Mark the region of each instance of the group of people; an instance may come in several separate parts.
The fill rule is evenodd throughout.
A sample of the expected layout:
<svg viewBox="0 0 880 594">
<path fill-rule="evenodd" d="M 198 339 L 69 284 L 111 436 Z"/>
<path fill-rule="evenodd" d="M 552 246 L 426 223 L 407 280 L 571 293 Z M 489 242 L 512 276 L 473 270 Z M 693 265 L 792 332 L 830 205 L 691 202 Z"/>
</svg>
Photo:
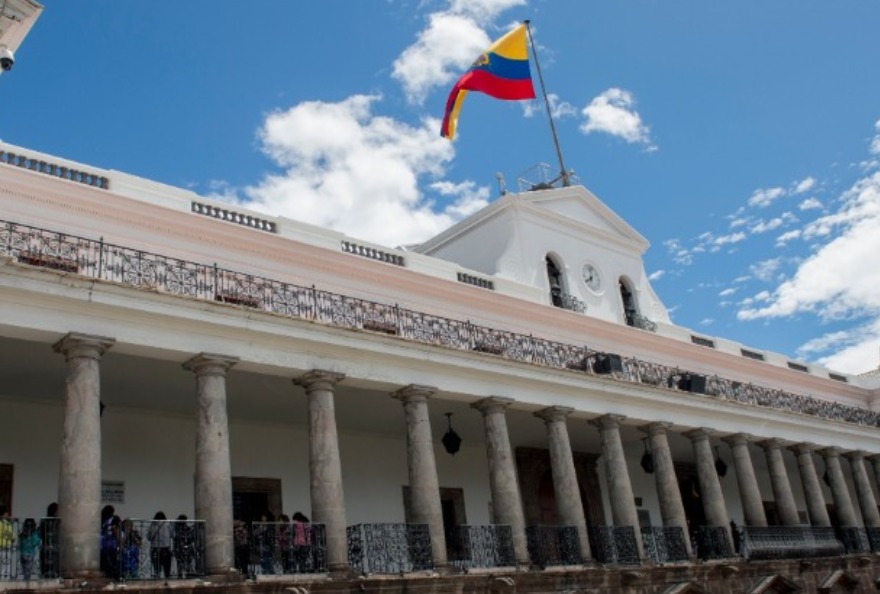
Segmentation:
<svg viewBox="0 0 880 594">
<path fill-rule="evenodd" d="M 172 577 L 172 561 L 176 560 L 176 577 L 183 578 L 201 574 L 197 527 L 190 523 L 186 515 L 179 515 L 175 521 L 169 521 L 162 511 L 156 512 L 151 522 L 120 518 L 112 505 L 106 505 L 101 511 L 100 542 L 100 569 L 108 577 L 115 579 L 150 578 L 167 579 Z M 280 574 L 306 573 L 316 571 L 316 560 L 313 555 L 313 529 L 304 513 L 296 512 L 291 518 L 282 513 L 277 520 L 269 511 L 263 513 L 259 521 L 249 525 L 238 519 L 234 521 L 233 534 L 235 566 L 244 576 Z M 15 555 L 17 551 L 22 576 L 26 581 L 33 577 L 58 578 L 60 558 L 58 544 L 58 503 L 51 503 L 39 524 L 32 518 L 26 518 L 17 531 L 7 508 L 0 504 L 0 579 L 16 578 Z M 148 545 L 149 566 L 142 557 L 142 550 Z"/>
<path fill-rule="evenodd" d="M 22 579 L 29 580 L 37 574 L 36 561 L 39 557 L 39 576 L 46 578 L 58 577 L 58 555 L 57 540 L 58 530 L 57 503 L 53 503 L 48 506 L 46 518 L 41 519 L 39 526 L 33 518 L 26 518 L 23 522 L 17 534 L 7 506 L 0 505 L 0 579 L 8 579 L 14 576 L 16 568 L 14 564 L 14 553 L 17 549 Z"/>
<path fill-rule="evenodd" d="M 291 518 L 282 513 L 277 520 L 271 512 L 265 511 L 258 522 L 254 522 L 250 527 L 242 520 L 236 519 L 233 525 L 233 536 L 236 568 L 242 575 L 253 576 L 258 566 L 261 575 L 304 573 L 315 571 L 315 563 L 312 553 L 313 533 L 309 520 L 302 512 L 296 512 Z"/>
<path fill-rule="evenodd" d="M 158 511 L 146 527 L 146 541 L 149 545 L 150 566 L 152 570 L 151 578 L 166 579 L 172 577 L 172 559 L 176 560 L 176 577 L 183 578 L 201 574 L 198 558 L 196 527 L 190 524 L 186 515 L 181 514 L 176 521 L 169 521 L 163 511 Z M 131 519 L 121 520 L 111 504 L 102 509 L 101 522 L 100 568 L 105 575 L 114 579 L 127 579 L 147 577 L 141 573 L 146 568 L 142 566 L 141 552 L 145 542 L 142 532 L 145 526 L 137 524 Z"/>
</svg>

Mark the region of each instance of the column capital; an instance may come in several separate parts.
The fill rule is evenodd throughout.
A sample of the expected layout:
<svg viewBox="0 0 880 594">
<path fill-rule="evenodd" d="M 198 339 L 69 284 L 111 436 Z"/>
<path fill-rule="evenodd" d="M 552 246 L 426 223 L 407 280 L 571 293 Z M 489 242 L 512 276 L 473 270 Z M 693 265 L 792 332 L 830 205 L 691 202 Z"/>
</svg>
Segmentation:
<svg viewBox="0 0 880 594">
<path fill-rule="evenodd" d="M 662 421 L 648 423 L 639 427 L 639 430 L 651 437 L 662 434 L 666 434 L 669 428 L 673 426 L 674 423 Z"/>
<path fill-rule="evenodd" d="M 699 441 L 706 440 L 708 441 L 710 437 L 712 437 L 715 432 L 716 431 L 710 428 L 702 427 L 685 432 L 684 435 L 689 438 L 693 441 Z"/>
<path fill-rule="evenodd" d="M 392 397 L 405 403 L 410 402 L 424 402 L 437 393 L 438 388 L 434 387 L 414 384 L 410 384 L 390 394 Z"/>
<path fill-rule="evenodd" d="M 304 387 L 307 393 L 317 389 L 330 389 L 345 378 L 345 374 L 326 370 L 313 369 L 296 378 L 293 379 L 293 384 Z"/>
<path fill-rule="evenodd" d="M 576 410 L 572 407 L 560 406 L 551 406 L 535 412 L 534 416 L 543 420 L 547 423 L 556 422 L 564 422 L 569 415 Z"/>
<path fill-rule="evenodd" d="M 826 459 L 839 458 L 842 451 L 842 449 L 836 446 L 832 446 L 830 447 L 826 447 L 822 449 L 818 450 L 818 453 Z"/>
<path fill-rule="evenodd" d="M 626 419 L 627 417 L 623 415 L 613 414 L 607 414 L 590 420 L 589 422 L 601 430 L 612 429 L 619 429 L 620 423 Z"/>
<path fill-rule="evenodd" d="M 181 365 L 185 370 L 194 372 L 198 376 L 203 376 L 212 375 L 225 377 L 226 371 L 239 362 L 240 358 L 229 356 L 204 352 L 194 356 Z"/>
<path fill-rule="evenodd" d="M 480 400 L 471 404 L 471 407 L 480 411 L 485 415 L 492 413 L 497 413 L 502 412 L 516 401 L 514 399 L 505 397 L 492 396 Z"/>
<path fill-rule="evenodd" d="M 98 360 L 109 349 L 116 343 L 115 339 L 106 337 L 74 332 L 70 332 L 64 336 L 51 347 L 56 352 L 64 354 L 67 359 L 76 358 L 88 358 Z"/>
<path fill-rule="evenodd" d="M 757 444 L 763 448 L 766 452 L 779 449 L 786 447 L 786 441 L 779 438 L 770 438 L 768 439 L 762 440 Z"/>
<path fill-rule="evenodd" d="M 797 455 L 811 454 L 820 448 L 815 444 L 807 442 L 803 442 L 801 443 L 795 443 L 788 446 L 790 450 L 794 451 Z"/>
<path fill-rule="evenodd" d="M 724 437 L 722 440 L 723 441 L 732 447 L 734 446 L 747 445 L 755 439 L 753 435 L 746 433 L 741 432 Z"/>
<path fill-rule="evenodd" d="M 867 455 L 866 451 L 859 450 L 855 450 L 844 454 L 844 457 L 852 461 L 863 460 L 863 462 Z"/>
</svg>

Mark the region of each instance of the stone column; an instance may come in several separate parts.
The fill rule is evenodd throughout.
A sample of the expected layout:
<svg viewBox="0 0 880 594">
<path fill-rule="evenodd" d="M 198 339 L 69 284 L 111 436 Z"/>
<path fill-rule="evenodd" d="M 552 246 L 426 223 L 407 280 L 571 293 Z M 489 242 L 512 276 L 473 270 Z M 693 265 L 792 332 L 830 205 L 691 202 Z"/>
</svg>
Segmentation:
<svg viewBox="0 0 880 594">
<path fill-rule="evenodd" d="M 447 564 L 446 545 L 439 486 L 429 414 L 428 400 L 437 390 L 436 388 L 416 385 L 409 385 L 391 395 L 403 402 L 407 427 L 407 449 L 410 495 L 410 507 L 413 524 L 428 524 L 432 549 L 432 557 L 436 567 L 441 568 Z"/>
<path fill-rule="evenodd" d="M 880 514 L 878 511 L 876 499 L 865 467 L 864 452 L 857 451 L 849 454 L 848 457 L 850 461 L 856 492 L 865 526 L 869 528 L 876 528 L 880 527 Z"/>
<path fill-rule="evenodd" d="M 619 415 L 609 415 L 597 418 L 591 422 L 599 428 L 602 445 L 602 455 L 605 462 L 606 478 L 611 506 L 614 526 L 631 526 L 635 532 L 635 538 L 640 559 L 645 557 L 641 539 L 640 528 L 635 503 L 619 429 L 620 423 L 626 417 Z"/>
<path fill-rule="evenodd" d="M 472 406 L 483 413 L 493 507 L 494 523 L 511 526 L 515 558 L 518 565 L 529 565 L 529 560 L 523 511 L 516 473 L 515 463 L 510 443 L 505 414 L 505 409 L 514 402 L 511 398 L 489 397 L 476 402 Z"/>
<path fill-rule="evenodd" d="M 767 521 L 760 492 L 748 446 L 751 436 L 744 433 L 738 433 L 724 439 L 731 447 L 739 492 L 744 515 L 745 526 L 767 527 Z"/>
<path fill-rule="evenodd" d="M 226 391 L 226 372 L 238 362 L 238 358 L 214 354 L 200 353 L 183 364 L 184 369 L 194 372 L 196 376 L 197 392 L 197 422 L 195 468 L 195 519 L 205 520 L 206 572 L 210 575 L 221 575 L 234 571 L 234 546 L 232 538 L 233 518 L 231 470 Z"/>
<path fill-rule="evenodd" d="M 858 523 L 845 480 L 840 462 L 840 449 L 836 447 L 828 447 L 819 452 L 825 460 L 835 508 L 840 526 L 844 528 L 858 527 Z"/>
<path fill-rule="evenodd" d="M 667 431 L 671 423 L 656 422 L 647 425 L 643 429 L 648 435 L 649 445 L 653 463 L 657 491 L 663 525 L 667 527 L 676 527 L 681 529 L 689 558 L 693 555 L 688 527 L 678 482 L 675 472 L 667 435 Z"/>
<path fill-rule="evenodd" d="M 65 356 L 67 371 L 65 386 L 65 402 L 58 491 L 59 514 L 64 520 L 59 526 L 60 567 L 63 577 L 87 578 L 99 575 L 100 560 L 99 553 L 101 486 L 100 363 L 103 353 L 115 344 L 114 339 L 69 332 L 52 348 Z"/>
<path fill-rule="evenodd" d="M 328 568 L 333 573 L 340 573 L 348 570 L 347 531 L 341 464 L 334 404 L 334 386 L 345 378 L 344 374 L 320 370 L 311 370 L 293 381 L 304 388 L 308 397 L 310 490 L 313 523 L 325 524 Z"/>
<path fill-rule="evenodd" d="M 548 442 L 557 511 L 560 525 L 574 526 L 577 530 L 582 559 L 588 560 L 592 557 L 589 542 L 587 527 L 566 422 L 566 418 L 575 409 L 568 407 L 555 406 L 538 411 L 535 416 L 545 421 L 548 437 Z"/>
<path fill-rule="evenodd" d="M 875 478 L 875 484 L 879 490 L 880 488 L 880 454 L 876 454 L 869 457 L 873 465 Z"/>
<path fill-rule="evenodd" d="M 725 529 L 728 535 L 728 542 L 731 543 L 730 536 L 730 519 L 728 515 L 718 475 L 716 469 L 710 441 L 710 429 L 701 428 L 689 432 L 685 435 L 691 438 L 695 454 L 698 477 L 705 516 L 709 527 L 721 527 Z"/>
<path fill-rule="evenodd" d="M 816 448 L 814 444 L 802 443 L 791 447 L 796 454 L 807 507 L 811 525 L 817 527 L 830 527 L 831 524 L 822 490 L 815 467 L 812 453 Z"/>
<path fill-rule="evenodd" d="M 767 460 L 771 483 L 777 510 L 782 526 L 796 526 L 800 524 L 796 506 L 784 461 L 782 449 L 783 443 L 778 439 L 770 439 L 764 441 L 760 444 L 764 449 Z"/>
</svg>

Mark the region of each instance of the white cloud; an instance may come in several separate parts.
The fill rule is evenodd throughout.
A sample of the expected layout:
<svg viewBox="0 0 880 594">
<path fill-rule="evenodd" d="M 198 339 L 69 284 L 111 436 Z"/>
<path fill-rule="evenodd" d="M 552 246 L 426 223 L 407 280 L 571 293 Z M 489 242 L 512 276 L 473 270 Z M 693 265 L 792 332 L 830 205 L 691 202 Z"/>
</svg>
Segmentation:
<svg viewBox="0 0 880 594">
<path fill-rule="evenodd" d="M 722 290 L 718 295 L 722 297 L 726 297 L 731 295 L 737 292 L 738 288 L 729 288 Z"/>
<path fill-rule="evenodd" d="M 466 71 L 482 52 L 491 45 L 492 39 L 482 27 L 508 8 L 525 5 L 525 0 L 452 0 L 447 9 L 428 14 L 426 27 L 420 31 L 415 42 L 404 50 L 393 63 L 392 77 L 401 84 L 409 102 L 420 104 L 435 87 L 449 84 Z"/>
<path fill-rule="evenodd" d="M 453 184 L 436 179 L 432 189 L 441 195 L 457 197 L 440 212 L 419 189 L 420 179 L 442 176 L 444 165 L 454 157 L 453 144 L 437 135 L 438 121 L 426 118 L 417 128 L 373 113 L 373 106 L 381 100 L 378 96 L 357 95 L 337 103 L 315 101 L 301 103 L 287 110 L 273 113 L 266 118 L 259 135 L 263 151 L 281 168 L 280 172 L 267 174 L 258 184 L 244 189 L 244 206 L 260 211 L 284 216 L 340 231 L 352 236 L 389 246 L 423 241 L 485 204 L 489 191 L 468 182 Z"/>
<path fill-rule="evenodd" d="M 429 92 L 439 85 L 448 85 L 469 68 L 473 62 L 491 43 L 489 36 L 470 18 L 456 14 L 436 13 L 429 16 L 428 26 L 420 32 L 417 41 L 403 51 L 393 64 L 392 77 L 401 84 L 409 100 L 414 103 L 421 103 Z"/>
<path fill-rule="evenodd" d="M 774 258 L 758 262 L 750 266 L 751 275 L 759 280 L 767 282 L 773 280 L 782 263 L 781 258 Z"/>
<path fill-rule="evenodd" d="M 807 226 L 804 235 L 824 240 L 814 253 L 800 263 L 794 275 L 780 283 L 761 307 L 747 306 L 738 312 L 739 319 L 781 318 L 808 313 L 825 320 L 852 320 L 856 325 L 844 335 L 835 333 L 810 342 L 803 347 L 813 352 L 840 344 L 844 348 L 821 359 L 823 363 L 838 369 L 854 371 L 867 369 L 869 361 L 876 363 L 880 334 L 880 267 L 871 265 L 880 249 L 880 172 L 874 172 L 853 184 L 840 198 L 838 211 L 821 218 Z"/>
<path fill-rule="evenodd" d="M 763 208 L 768 206 L 777 199 L 785 195 L 786 191 L 780 187 L 772 187 L 774 188 L 759 189 L 754 191 L 752 195 L 748 200 L 749 205 Z"/>
<path fill-rule="evenodd" d="M 870 147 L 869 152 L 874 155 L 880 155 L 880 119 L 874 125 L 875 129 L 877 133 L 875 135 L 872 139 Z"/>
<path fill-rule="evenodd" d="M 712 325 L 715 321 L 713 318 L 703 318 L 699 323 L 700 326 L 708 326 Z"/>
<path fill-rule="evenodd" d="M 798 206 L 799 209 L 803 211 L 817 209 L 824 207 L 821 201 L 814 197 L 812 197 L 802 201 Z"/>
<path fill-rule="evenodd" d="M 797 217 L 790 212 L 786 212 L 781 215 L 767 221 L 761 219 L 754 224 L 749 230 L 752 234 L 759 234 L 774 230 L 784 225 L 788 225 L 798 221 Z"/>
<path fill-rule="evenodd" d="M 666 271 L 661 269 L 662 270 L 659 270 L 655 271 L 648 276 L 648 280 L 651 281 L 655 281 L 661 279 L 666 273 Z"/>
<path fill-rule="evenodd" d="M 746 238 L 746 234 L 743 232 L 737 232 L 730 234 L 726 235 L 717 237 L 712 240 L 712 244 L 717 247 L 723 246 L 724 245 L 737 243 L 744 240 Z"/>
<path fill-rule="evenodd" d="M 801 230 L 797 229 L 783 233 L 776 238 L 776 245 L 779 246 L 786 244 L 787 242 L 800 237 L 801 235 Z"/>
<path fill-rule="evenodd" d="M 832 353 L 818 359 L 819 363 L 829 368 L 843 372 L 856 374 L 878 368 L 878 344 L 880 344 L 880 318 L 875 318 L 872 322 L 862 327 L 853 329 L 847 332 L 830 333 L 826 344 L 819 343 L 803 345 L 812 347 L 812 351 L 821 352 L 831 350 Z"/>
<path fill-rule="evenodd" d="M 635 100 L 631 92 L 617 88 L 610 88 L 592 100 L 581 112 L 585 117 L 585 121 L 581 124 L 580 129 L 585 135 L 594 132 L 603 132 L 620 138 L 629 143 L 637 143 L 646 145 L 649 151 L 657 149 L 650 139 L 650 129 L 642 121 L 639 113 L 634 110 Z"/>
<path fill-rule="evenodd" d="M 793 195 L 801 194 L 808 191 L 814 187 L 817 181 L 814 177 L 808 177 L 798 182 L 795 182 L 792 192 Z"/>
<path fill-rule="evenodd" d="M 577 115 L 576 108 L 569 103 L 560 99 L 558 95 L 551 93 L 547 96 L 553 118 L 558 119 Z M 531 117 L 545 112 L 543 101 L 520 101 L 523 108 L 523 113 L 525 117 Z"/>
</svg>

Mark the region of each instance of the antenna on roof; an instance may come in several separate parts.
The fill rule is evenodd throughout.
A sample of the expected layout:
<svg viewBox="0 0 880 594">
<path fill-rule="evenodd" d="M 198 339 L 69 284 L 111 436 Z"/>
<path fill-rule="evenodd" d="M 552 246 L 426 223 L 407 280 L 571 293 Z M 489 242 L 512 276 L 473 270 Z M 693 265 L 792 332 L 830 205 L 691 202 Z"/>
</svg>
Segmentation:
<svg viewBox="0 0 880 594">
<path fill-rule="evenodd" d="M 499 192 L 501 196 L 507 195 L 506 182 L 502 172 L 497 172 L 495 174 L 499 187 Z"/>
</svg>

